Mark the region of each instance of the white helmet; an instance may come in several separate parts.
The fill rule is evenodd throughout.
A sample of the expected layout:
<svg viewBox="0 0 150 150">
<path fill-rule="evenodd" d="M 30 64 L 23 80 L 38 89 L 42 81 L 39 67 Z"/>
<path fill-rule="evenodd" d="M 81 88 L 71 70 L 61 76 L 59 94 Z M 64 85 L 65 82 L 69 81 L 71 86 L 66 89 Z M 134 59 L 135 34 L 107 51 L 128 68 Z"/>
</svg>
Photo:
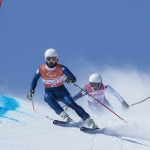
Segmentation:
<svg viewBox="0 0 150 150">
<path fill-rule="evenodd" d="M 56 50 L 52 48 L 50 48 L 46 50 L 45 53 L 45 61 L 47 57 L 57 57 L 58 59 L 58 55 Z"/>
<path fill-rule="evenodd" d="M 96 74 L 92 74 L 89 78 L 89 82 L 94 83 L 101 83 L 102 81 L 102 79 L 100 75 L 95 73 Z"/>
</svg>

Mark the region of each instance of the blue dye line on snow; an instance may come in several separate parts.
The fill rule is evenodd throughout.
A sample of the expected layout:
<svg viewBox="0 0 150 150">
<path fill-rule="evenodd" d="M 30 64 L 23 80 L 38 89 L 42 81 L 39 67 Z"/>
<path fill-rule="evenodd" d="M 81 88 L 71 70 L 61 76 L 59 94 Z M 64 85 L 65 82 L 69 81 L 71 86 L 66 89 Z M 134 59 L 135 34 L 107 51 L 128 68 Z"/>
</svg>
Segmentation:
<svg viewBox="0 0 150 150">
<path fill-rule="evenodd" d="M 11 120 L 15 122 L 21 122 L 18 120 L 13 118 L 5 117 L 7 116 L 2 116 L 0 117 L 5 118 Z"/>
<path fill-rule="evenodd" d="M 0 94 L 0 117 L 6 118 L 13 121 L 18 122 L 19 122 L 19 120 L 12 118 L 11 118 L 4 116 L 7 112 L 11 111 L 15 111 L 18 107 L 20 107 L 19 103 L 13 98 L 5 96 Z"/>
</svg>

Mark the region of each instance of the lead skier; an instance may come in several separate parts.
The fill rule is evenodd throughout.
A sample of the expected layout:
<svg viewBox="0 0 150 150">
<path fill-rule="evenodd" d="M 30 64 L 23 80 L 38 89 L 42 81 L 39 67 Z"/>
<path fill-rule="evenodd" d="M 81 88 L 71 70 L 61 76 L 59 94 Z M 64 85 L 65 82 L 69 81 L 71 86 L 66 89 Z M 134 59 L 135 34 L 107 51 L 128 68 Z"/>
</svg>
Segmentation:
<svg viewBox="0 0 150 150">
<path fill-rule="evenodd" d="M 89 78 L 89 84 L 85 85 L 86 86 L 75 95 L 73 96 L 74 102 L 85 95 L 87 95 L 88 106 L 89 106 L 90 111 L 97 114 L 102 112 L 105 111 L 105 107 L 103 106 L 98 102 L 96 100 L 100 101 L 102 103 L 108 107 L 108 108 L 113 109 L 113 108 L 106 98 L 105 95 L 105 91 L 106 91 L 114 96 L 121 102 L 122 106 L 123 109 L 126 110 L 130 107 L 129 106 L 118 92 L 117 92 L 109 85 L 102 82 L 102 79 L 100 75 L 96 73 L 94 74 L 92 74 Z M 69 106 L 66 105 L 63 107 L 66 112 L 69 107 Z M 91 95 L 88 95 L 89 94 Z"/>
<path fill-rule="evenodd" d="M 75 83 L 76 82 L 76 78 L 67 67 L 63 65 L 58 63 L 58 55 L 56 50 L 52 48 L 51 48 L 45 51 L 45 59 L 46 63 L 45 64 L 41 64 L 40 67 L 38 67 L 33 78 L 31 85 L 30 91 L 27 95 L 28 100 L 32 100 L 34 94 L 38 79 L 41 77 L 45 87 L 45 91 L 44 98 L 45 102 L 54 110 L 56 114 L 60 115 L 61 119 L 64 121 L 68 122 L 72 122 L 73 121 L 69 116 L 58 103 L 60 101 L 71 108 L 77 113 L 79 117 L 81 117 L 90 128 L 98 128 L 98 127 L 91 118 L 87 112 L 80 106 L 75 103 L 67 89 L 65 88 L 64 83 L 65 82 L 69 83 L 71 82 Z"/>
</svg>

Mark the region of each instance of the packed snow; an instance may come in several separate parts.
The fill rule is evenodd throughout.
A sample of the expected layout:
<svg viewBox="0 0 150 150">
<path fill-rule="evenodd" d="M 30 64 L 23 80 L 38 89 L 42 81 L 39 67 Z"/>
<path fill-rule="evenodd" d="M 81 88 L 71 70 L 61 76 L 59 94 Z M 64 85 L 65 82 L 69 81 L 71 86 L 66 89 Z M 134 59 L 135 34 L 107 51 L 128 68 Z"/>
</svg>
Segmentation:
<svg viewBox="0 0 150 150">
<path fill-rule="evenodd" d="M 95 120 L 96 124 L 102 129 L 100 131 L 89 133 L 85 133 L 80 131 L 80 127 L 85 125 L 83 122 L 76 114 L 73 110 L 69 109 L 68 113 L 72 119 L 77 122 L 77 125 L 65 127 L 53 125 L 53 119 L 60 119 L 60 117 L 54 113 L 54 112 L 42 99 L 39 104 L 35 93 L 34 101 L 35 111 L 33 109 L 31 101 L 26 98 L 10 97 L 12 96 L 0 94 L 0 150 L 50 150 L 87 150 L 150 150 L 150 125 L 149 116 L 150 112 L 149 108 L 150 104 L 150 99 L 144 102 L 131 107 L 127 111 L 123 111 L 119 102 L 116 98 L 109 94 L 105 94 L 107 98 L 114 108 L 115 112 L 116 113 L 125 120 L 128 122 L 126 123 L 124 122 L 116 116 L 107 110 L 105 114 L 92 114 L 89 110 L 85 96 L 82 100 L 78 100 L 77 103 L 83 107 L 91 116 Z M 130 105 L 134 103 L 144 99 L 148 97 L 149 88 L 150 83 L 149 76 L 135 71 L 130 72 L 115 70 L 114 73 L 111 69 L 101 72 L 104 81 L 108 83 L 120 93 Z M 80 81 L 76 84 L 84 85 L 85 80 L 81 82 Z M 52 119 L 49 119 L 45 116 L 48 116 Z M 74 93 L 75 93 L 79 90 L 76 89 Z"/>
</svg>

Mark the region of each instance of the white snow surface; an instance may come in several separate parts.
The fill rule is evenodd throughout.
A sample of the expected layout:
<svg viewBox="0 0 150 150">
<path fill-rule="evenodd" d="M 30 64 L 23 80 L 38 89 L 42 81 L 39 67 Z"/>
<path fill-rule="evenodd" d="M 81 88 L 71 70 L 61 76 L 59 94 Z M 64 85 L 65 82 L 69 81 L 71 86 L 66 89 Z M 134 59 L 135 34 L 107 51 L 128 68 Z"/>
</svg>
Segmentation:
<svg viewBox="0 0 150 150">
<path fill-rule="evenodd" d="M 102 130 L 101 132 L 91 133 L 85 133 L 80 131 L 80 126 L 84 125 L 79 117 L 71 110 L 67 111 L 70 115 L 75 121 L 79 123 L 79 125 L 74 127 L 64 127 L 53 125 L 52 121 L 45 116 L 48 116 L 53 119 L 60 119 L 49 107 L 44 106 L 40 106 L 35 103 L 35 113 L 32 109 L 32 105 L 30 101 L 17 100 L 20 106 L 15 110 L 6 112 L 5 117 L 0 117 L 0 150 L 150 150 L 150 125 L 149 118 L 137 116 L 132 116 L 124 115 L 128 113 L 121 114 L 128 123 L 125 123 L 114 115 L 107 115 L 99 117 L 93 116 L 96 123 Z"/>
<path fill-rule="evenodd" d="M 94 120 L 98 126 L 102 129 L 101 132 L 93 133 L 85 133 L 80 131 L 80 126 L 85 125 L 73 110 L 69 109 L 68 113 L 72 119 L 77 122 L 77 126 L 71 127 L 64 127 L 53 125 L 52 121 L 45 116 L 48 116 L 53 119 L 60 119 L 60 117 L 43 101 L 43 94 L 41 94 L 42 89 L 39 84 L 34 97 L 35 113 L 32 108 L 32 103 L 23 95 L 20 99 L 19 95 L 15 95 L 9 94 L 9 90 L 6 90 L 7 96 L 0 95 L 0 150 L 150 150 L 150 121 L 149 117 L 150 111 L 150 99 L 147 100 L 141 103 L 129 108 L 129 110 L 125 111 L 122 110 L 120 102 L 113 96 L 106 92 L 106 97 L 113 107 L 116 113 L 125 120 L 128 122 L 126 123 L 124 122 L 116 116 L 107 110 L 105 114 L 98 113 L 98 115 L 90 113 L 87 104 L 86 98 L 84 97 L 76 102 L 84 108 L 90 115 Z M 137 102 L 149 97 L 150 81 L 150 77 L 148 73 L 140 72 L 135 69 L 131 67 L 131 69 L 125 68 L 121 69 L 113 68 L 107 68 L 104 70 L 99 69 L 99 72 L 97 72 L 97 66 L 90 66 L 90 64 L 86 64 L 85 67 L 78 71 L 80 77 L 78 80 L 77 85 L 82 87 L 87 83 L 89 75 L 93 72 L 99 73 L 102 77 L 104 82 L 110 85 L 118 92 L 122 95 L 126 102 L 130 105 Z M 76 94 L 79 89 L 70 85 L 66 85 L 73 96 L 75 94 Z M 5 98 L 11 98 L 7 95 L 10 95 L 14 98 L 14 100 L 6 101 Z M 4 87 L 1 87 L 0 92 L 5 91 Z M 86 73 L 88 75 L 84 77 Z"/>
</svg>

